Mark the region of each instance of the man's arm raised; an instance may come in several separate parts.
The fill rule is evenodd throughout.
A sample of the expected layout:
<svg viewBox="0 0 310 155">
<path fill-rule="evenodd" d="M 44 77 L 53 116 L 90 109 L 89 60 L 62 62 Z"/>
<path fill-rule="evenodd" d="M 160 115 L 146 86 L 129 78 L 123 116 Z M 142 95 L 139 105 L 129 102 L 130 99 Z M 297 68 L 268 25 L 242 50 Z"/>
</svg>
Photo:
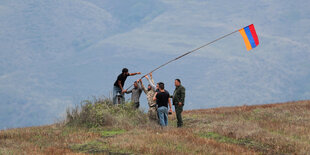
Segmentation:
<svg viewBox="0 0 310 155">
<path fill-rule="evenodd" d="M 148 81 L 154 91 L 156 90 L 156 85 L 155 87 L 154 82 L 149 79 L 147 75 L 145 77 Z"/>
<path fill-rule="evenodd" d="M 138 79 L 137 82 L 138 88 L 141 89 L 142 89 L 141 82 L 142 84 L 142 79 Z"/>
<path fill-rule="evenodd" d="M 135 73 L 129 73 L 129 76 L 138 75 L 136 74 L 141 74 L 141 72 L 137 72 Z"/>
<path fill-rule="evenodd" d="M 146 94 L 147 94 L 147 90 L 144 86 L 141 78 L 140 80 L 141 86 L 143 90 L 145 93 Z"/>
<path fill-rule="evenodd" d="M 150 77 L 151 82 L 152 80 L 153 85 L 155 85 L 155 83 L 153 79 L 152 73 L 153 72 L 149 73 Z"/>
</svg>

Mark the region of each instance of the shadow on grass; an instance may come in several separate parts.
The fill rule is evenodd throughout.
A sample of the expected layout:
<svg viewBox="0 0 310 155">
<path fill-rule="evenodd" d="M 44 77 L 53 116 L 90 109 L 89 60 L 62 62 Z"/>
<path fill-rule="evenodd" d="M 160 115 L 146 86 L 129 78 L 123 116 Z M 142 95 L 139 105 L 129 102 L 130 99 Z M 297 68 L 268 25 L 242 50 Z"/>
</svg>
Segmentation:
<svg viewBox="0 0 310 155">
<path fill-rule="evenodd" d="M 82 144 L 78 144 L 72 145 L 71 144 L 70 149 L 76 152 L 86 153 L 97 154 L 101 154 L 118 155 L 130 155 L 130 153 L 116 152 L 111 151 L 105 143 L 99 140 L 95 140 Z"/>
</svg>

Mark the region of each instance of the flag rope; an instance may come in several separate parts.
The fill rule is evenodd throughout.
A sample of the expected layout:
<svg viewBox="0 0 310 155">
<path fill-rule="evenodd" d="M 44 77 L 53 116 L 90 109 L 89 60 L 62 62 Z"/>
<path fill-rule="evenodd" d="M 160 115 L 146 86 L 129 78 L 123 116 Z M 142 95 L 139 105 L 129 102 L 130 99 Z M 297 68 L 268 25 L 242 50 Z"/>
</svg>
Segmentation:
<svg viewBox="0 0 310 155">
<path fill-rule="evenodd" d="M 209 45 L 228 36 L 233 34 L 239 31 L 239 30 L 240 29 L 236 30 L 228 34 L 222 36 L 216 39 L 201 46 L 196 48 L 181 55 L 161 65 L 154 69 L 150 72 L 141 77 L 140 79 L 142 79 L 147 75 L 154 72 L 159 69 L 174 61 L 175 61 L 183 57 L 196 51 Z M 126 90 L 132 87 L 133 85 L 133 84 L 126 89 Z"/>
</svg>

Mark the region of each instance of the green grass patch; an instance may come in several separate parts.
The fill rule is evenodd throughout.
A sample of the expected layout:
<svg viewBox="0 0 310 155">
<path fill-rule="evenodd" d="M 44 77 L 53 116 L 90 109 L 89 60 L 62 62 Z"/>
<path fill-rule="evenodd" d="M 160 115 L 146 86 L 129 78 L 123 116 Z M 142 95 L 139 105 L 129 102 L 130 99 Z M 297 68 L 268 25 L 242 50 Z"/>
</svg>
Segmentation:
<svg viewBox="0 0 310 155">
<path fill-rule="evenodd" d="M 217 133 L 213 132 L 209 132 L 205 133 L 202 133 L 198 136 L 206 138 L 213 139 L 219 142 L 229 143 L 238 144 L 238 140 L 224 136 L 221 135 Z"/>
<path fill-rule="evenodd" d="M 120 130 L 109 130 L 103 131 L 101 132 L 101 136 L 105 137 L 109 137 L 121 134 L 125 133 L 126 131 L 122 129 L 118 129 Z"/>
<path fill-rule="evenodd" d="M 255 113 L 259 113 L 263 110 L 259 108 L 255 109 L 252 111 Z"/>
</svg>

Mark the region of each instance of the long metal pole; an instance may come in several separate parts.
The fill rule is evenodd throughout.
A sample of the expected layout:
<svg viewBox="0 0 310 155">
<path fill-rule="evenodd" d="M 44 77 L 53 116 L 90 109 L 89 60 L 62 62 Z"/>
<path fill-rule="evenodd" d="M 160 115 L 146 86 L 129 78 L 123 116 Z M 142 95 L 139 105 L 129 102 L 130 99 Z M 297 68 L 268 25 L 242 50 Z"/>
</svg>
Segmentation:
<svg viewBox="0 0 310 155">
<path fill-rule="evenodd" d="M 159 69 L 174 61 L 175 61 L 183 57 L 196 51 L 213 43 L 226 37 L 235 33 L 239 31 L 239 30 L 240 29 L 236 30 L 228 34 L 222 36 L 216 39 L 201 46 L 185 53 L 165 63 L 161 65 L 154 69 L 150 72 L 141 77 L 140 79 L 142 79 L 147 75 L 154 72 Z M 132 87 L 134 85 L 132 84 L 131 86 L 126 89 L 128 89 Z"/>
</svg>

